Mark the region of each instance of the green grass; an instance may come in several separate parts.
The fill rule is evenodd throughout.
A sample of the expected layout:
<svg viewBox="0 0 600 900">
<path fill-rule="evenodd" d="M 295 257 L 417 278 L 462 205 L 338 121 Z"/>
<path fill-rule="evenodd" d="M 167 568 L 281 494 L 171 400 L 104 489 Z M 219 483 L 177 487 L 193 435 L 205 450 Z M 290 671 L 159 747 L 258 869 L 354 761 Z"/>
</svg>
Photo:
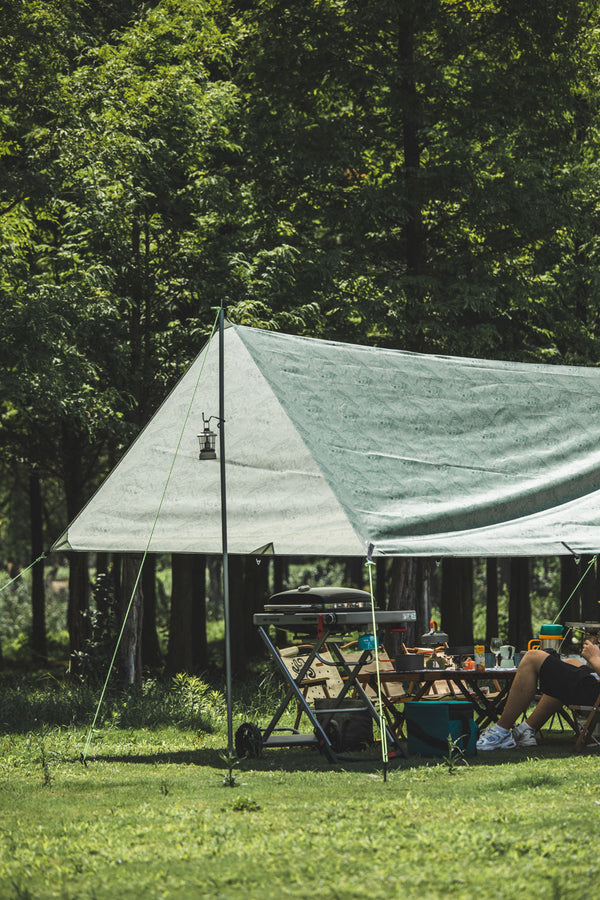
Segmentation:
<svg viewBox="0 0 600 900">
<path fill-rule="evenodd" d="M 231 769 L 233 786 L 228 786 L 225 722 L 221 721 L 212 733 L 190 728 L 161 727 L 154 729 L 105 727 L 94 735 L 85 766 L 80 759 L 87 735 L 84 727 L 41 727 L 28 732 L 0 734 L 0 899 L 5 900 L 65 900 L 237 898 L 382 898 L 470 898 L 483 889 L 497 899 L 536 895 L 554 898 L 578 898 L 600 875 L 592 841 L 600 823 L 598 791 L 600 755 L 572 756 L 572 740 L 555 740 L 532 750 L 482 754 L 451 770 L 443 761 L 412 758 L 393 763 L 384 782 L 380 763 L 369 760 L 332 766 L 315 750 L 267 749 L 260 760 L 243 760 Z"/>
</svg>

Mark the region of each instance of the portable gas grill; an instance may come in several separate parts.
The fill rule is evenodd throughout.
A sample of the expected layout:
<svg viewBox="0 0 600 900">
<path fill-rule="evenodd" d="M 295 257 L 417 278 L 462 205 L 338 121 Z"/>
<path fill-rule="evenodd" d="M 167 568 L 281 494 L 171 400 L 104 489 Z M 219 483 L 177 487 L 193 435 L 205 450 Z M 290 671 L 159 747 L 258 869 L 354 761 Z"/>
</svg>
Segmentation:
<svg viewBox="0 0 600 900">
<path fill-rule="evenodd" d="M 359 629 L 371 629 L 373 617 L 371 605 L 371 596 L 368 592 L 352 588 L 336 587 L 311 588 L 305 585 L 297 589 L 287 591 L 274 595 L 264 607 L 265 612 L 254 614 L 254 624 L 260 627 L 271 625 L 291 631 L 299 635 L 319 635 L 326 626 L 330 635 L 347 633 Z M 401 629 L 402 625 L 416 620 L 416 612 L 408 610 L 383 611 L 375 607 L 375 625 Z"/>
<path fill-rule="evenodd" d="M 357 679 L 361 667 L 372 660 L 374 639 L 363 648 L 359 640 L 359 655 L 351 660 L 345 657 L 338 636 L 356 631 L 372 632 L 373 627 L 403 630 L 408 622 L 416 621 L 415 610 L 372 611 L 371 596 L 368 592 L 351 588 L 337 587 L 314 588 L 303 586 L 297 589 L 275 594 L 265 606 L 263 613 L 255 613 L 253 620 L 273 660 L 288 686 L 287 692 L 268 726 L 263 730 L 250 723 L 244 723 L 236 734 L 236 749 L 239 755 L 257 756 L 263 747 L 317 745 L 333 763 L 341 757 L 334 744 L 331 726 L 338 711 L 349 712 L 344 703 L 350 692 L 361 701 L 355 711 L 365 713 L 381 728 L 386 727 L 388 745 L 397 753 L 405 755 L 396 738 L 387 727 Z M 320 710 L 318 716 L 300 686 L 316 660 L 322 661 L 320 654 L 327 648 L 333 662 L 344 680 L 342 689 L 337 696 L 328 699 L 326 711 Z M 296 636 L 309 637 L 311 645 L 304 662 L 294 676 L 286 667 L 267 630 L 272 626 L 292 632 Z M 305 712 L 313 726 L 313 733 L 303 735 L 295 729 L 276 727 L 290 703 L 295 703 Z"/>
</svg>

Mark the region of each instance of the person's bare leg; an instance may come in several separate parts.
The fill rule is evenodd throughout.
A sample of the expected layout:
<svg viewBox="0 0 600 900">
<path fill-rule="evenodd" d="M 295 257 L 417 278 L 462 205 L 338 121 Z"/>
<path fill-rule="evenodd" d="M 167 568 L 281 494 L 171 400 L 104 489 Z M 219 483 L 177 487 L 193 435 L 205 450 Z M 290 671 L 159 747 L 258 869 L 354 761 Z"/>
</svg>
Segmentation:
<svg viewBox="0 0 600 900">
<path fill-rule="evenodd" d="M 498 725 L 509 730 L 513 727 L 518 717 L 527 710 L 534 697 L 537 690 L 539 671 L 548 654 L 542 650 L 529 650 L 522 659 L 510 689 L 504 709 L 498 721 Z"/>
<path fill-rule="evenodd" d="M 539 730 L 550 717 L 558 712 L 563 705 L 562 701 L 556 699 L 547 695 L 543 694 L 531 714 L 525 720 L 535 731 Z"/>
<path fill-rule="evenodd" d="M 535 731 L 539 730 L 548 719 L 559 711 L 564 704 L 559 700 L 550 696 L 543 694 L 537 704 L 531 715 L 527 717 L 526 721 Z M 573 659 L 565 659 L 564 662 L 577 667 L 585 664 L 582 661 Z"/>
<path fill-rule="evenodd" d="M 542 650 L 530 650 L 524 656 L 519 666 L 508 696 L 503 712 L 498 721 L 499 725 L 507 729 L 511 729 L 520 715 L 525 712 L 532 701 L 537 690 L 539 671 L 548 654 Z M 548 718 L 562 707 L 562 702 L 543 694 L 535 709 L 526 721 L 537 731 Z M 580 660 L 566 659 L 567 663 L 576 666 L 585 665 Z"/>
</svg>

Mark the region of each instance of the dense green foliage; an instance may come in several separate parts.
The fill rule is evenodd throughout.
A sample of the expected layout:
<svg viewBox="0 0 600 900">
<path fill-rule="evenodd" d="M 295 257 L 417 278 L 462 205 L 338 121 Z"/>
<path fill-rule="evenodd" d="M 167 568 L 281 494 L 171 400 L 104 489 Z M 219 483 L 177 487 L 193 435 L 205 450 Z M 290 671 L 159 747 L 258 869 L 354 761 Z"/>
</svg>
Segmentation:
<svg viewBox="0 0 600 900">
<path fill-rule="evenodd" d="M 96 4 L 88 0 L 7 0 L 0 12 L 0 316 L 0 440 L 0 541 L 3 557 L 23 564 L 61 532 L 198 351 L 223 301 L 232 320 L 263 327 L 415 350 L 596 365 L 599 336 L 597 254 L 600 11 L 594 0 L 531 0 L 398 0 L 365 4 L 349 0 L 313 0 L 300 6 L 272 0 L 255 4 L 221 0 L 169 0 Z"/>
</svg>

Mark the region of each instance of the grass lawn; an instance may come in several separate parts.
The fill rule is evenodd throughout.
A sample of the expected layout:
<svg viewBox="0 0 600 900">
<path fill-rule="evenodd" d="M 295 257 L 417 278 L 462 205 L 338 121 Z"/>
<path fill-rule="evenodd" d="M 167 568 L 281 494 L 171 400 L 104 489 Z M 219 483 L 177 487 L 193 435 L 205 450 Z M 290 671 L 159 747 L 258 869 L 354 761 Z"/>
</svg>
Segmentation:
<svg viewBox="0 0 600 900">
<path fill-rule="evenodd" d="M 494 898 L 544 897 L 577 899 L 597 885 L 600 868 L 592 843 L 600 826 L 600 754 L 571 755 L 572 741 L 557 740 L 529 750 L 481 754 L 453 770 L 443 761 L 413 757 L 392 764 L 385 782 L 379 764 L 369 761 L 332 766 L 315 750 L 267 749 L 260 760 L 245 760 L 232 770 L 235 785 L 226 786 L 228 770 L 222 755 L 227 740 L 222 726 L 214 734 L 172 728 L 144 729 L 106 728 L 94 736 L 85 767 L 79 759 L 87 733 L 82 728 L 58 728 L 0 735 L 0 900 L 97 900 L 217 898 L 371 898 L 471 898 L 482 892 Z"/>
</svg>

